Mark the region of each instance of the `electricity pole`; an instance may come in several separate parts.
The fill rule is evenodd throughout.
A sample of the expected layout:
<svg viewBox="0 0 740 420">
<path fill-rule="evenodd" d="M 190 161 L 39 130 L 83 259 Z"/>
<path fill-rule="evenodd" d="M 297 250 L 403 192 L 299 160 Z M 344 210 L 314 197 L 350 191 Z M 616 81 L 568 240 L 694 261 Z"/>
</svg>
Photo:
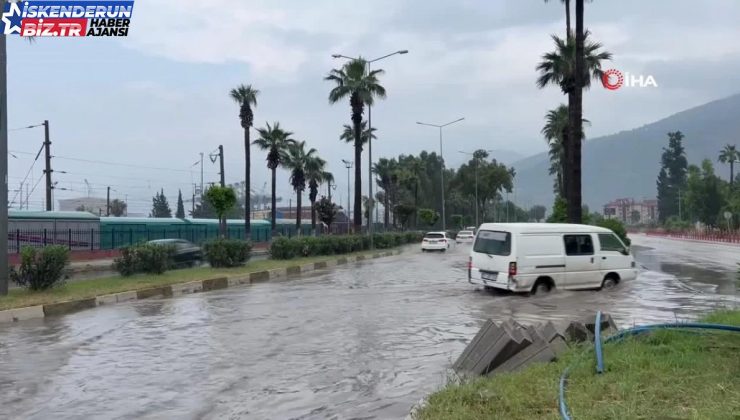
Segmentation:
<svg viewBox="0 0 740 420">
<path fill-rule="evenodd" d="M 47 119 L 43 123 L 45 131 L 45 140 L 44 144 L 45 152 L 45 168 L 44 172 L 46 177 L 46 211 L 52 211 L 53 207 L 52 196 L 52 184 L 51 175 L 52 171 L 51 166 L 51 157 L 50 148 L 51 144 L 49 130 L 49 123 Z"/>
<path fill-rule="evenodd" d="M 219 144 L 218 148 L 219 152 L 220 166 L 220 179 L 221 187 L 225 187 L 225 182 L 224 163 L 224 159 L 223 146 Z"/>
<path fill-rule="evenodd" d="M 106 203 L 107 201 L 106 207 L 107 211 L 106 212 L 106 216 L 109 217 L 110 215 L 111 206 L 110 203 L 110 186 L 108 186 L 107 188 L 107 192 Z"/>
<path fill-rule="evenodd" d="M 203 199 L 203 173 L 204 175 L 203 166 L 203 161 L 204 153 L 200 151 L 200 167 L 201 171 L 200 176 L 200 193 L 201 203 Z"/>
<path fill-rule="evenodd" d="M 354 165 L 353 162 L 342 159 L 342 161 L 347 169 L 347 189 L 348 193 L 347 198 L 347 209 L 346 213 L 347 219 L 347 233 L 349 233 L 350 225 L 350 169 L 352 169 Z"/>
<path fill-rule="evenodd" d="M 4 238 L 0 242 L 0 296 L 4 296 L 8 294 L 8 284 L 9 280 L 8 271 L 8 220 L 8 169 L 7 150 L 8 140 L 7 73 L 7 58 L 6 41 L 7 35 L 0 34 L 0 177 L 2 180 L 2 191 L 0 191 L 0 238 Z M 6 1 L 2 0 L 0 4 L 4 8 Z"/>
</svg>

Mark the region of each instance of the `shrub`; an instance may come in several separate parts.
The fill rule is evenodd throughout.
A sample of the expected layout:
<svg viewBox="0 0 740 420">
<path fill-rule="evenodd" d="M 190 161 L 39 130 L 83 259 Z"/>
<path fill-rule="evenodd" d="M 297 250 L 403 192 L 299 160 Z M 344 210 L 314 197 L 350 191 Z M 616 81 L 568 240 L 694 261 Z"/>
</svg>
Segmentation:
<svg viewBox="0 0 740 420">
<path fill-rule="evenodd" d="M 212 267 L 236 267 L 242 265 L 247 262 L 251 255 L 252 244 L 248 241 L 233 239 L 217 239 L 203 243 L 203 251 L 207 260 Z"/>
<path fill-rule="evenodd" d="M 370 238 L 366 235 L 330 235 L 317 237 L 308 236 L 291 238 L 279 237 L 273 240 L 270 247 L 270 254 L 272 259 L 291 259 L 297 257 L 344 254 L 370 249 Z M 376 249 L 386 249 L 401 245 L 420 241 L 422 237 L 420 232 L 407 232 L 403 233 L 373 233 L 373 242 Z"/>
<path fill-rule="evenodd" d="M 156 244 L 140 244 L 121 249 L 121 256 L 115 259 L 113 265 L 115 270 L 125 277 L 140 272 L 152 274 L 161 274 L 174 266 L 172 258 L 174 251 L 174 247 L 166 245 Z"/>
<path fill-rule="evenodd" d="M 41 248 L 23 247 L 21 251 L 21 260 L 17 271 L 12 267 L 9 278 L 19 285 L 26 287 L 31 290 L 45 290 L 60 284 L 63 284 L 65 275 L 65 268 L 69 261 L 69 252 L 66 247 L 58 245 L 54 245 Z"/>
<path fill-rule="evenodd" d="M 612 230 L 625 244 L 629 247 L 631 242 L 627 235 L 626 230 L 624 226 L 619 220 L 615 219 L 604 219 L 597 222 L 596 225 L 602 227 Z"/>
</svg>

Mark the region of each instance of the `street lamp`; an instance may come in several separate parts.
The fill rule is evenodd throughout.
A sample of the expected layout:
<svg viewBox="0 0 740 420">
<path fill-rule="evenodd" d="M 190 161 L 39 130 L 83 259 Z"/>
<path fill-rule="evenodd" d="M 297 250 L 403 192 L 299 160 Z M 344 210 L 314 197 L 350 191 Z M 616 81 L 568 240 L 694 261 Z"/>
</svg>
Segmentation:
<svg viewBox="0 0 740 420">
<path fill-rule="evenodd" d="M 440 150 L 441 172 L 440 170 L 441 182 L 441 202 L 442 230 L 446 230 L 445 209 L 444 181 L 444 164 L 442 142 L 442 129 L 447 126 L 451 125 L 464 120 L 465 118 L 463 117 L 456 120 L 440 125 L 421 122 L 416 122 L 416 124 L 434 127 L 439 129 Z"/>
<path fill-rule="evenodd" d="M 368 232 L 370 240 L 370 248 L 374 248 L 373 239 L 372 208 L 374 205 L 373 193 L 372 156 L 372 133 L 371 110 L 372 106 L 368 105 L 368 131 L 370 134 L 368 140 L 368 186 L 369 190 L 368 195 Z M 395 55 L 400 55 L 407 54 L 409 50 L 399 50 L 394 52 L 371 60 L 367 60 L 367 72 L 370 73 L 370 64 Z M 336 59 L 341 58 L 352 60 L 355 60 L 356 58 L 340 54 L 333 54 L 332 57 Z"/>
<path fill-rule="evenodd" d="M 347 191 L 348 189 L 347 202 L 348 202 L 346 214 L 347 220 L 347 232 L 349 235 L 350 217 L 350 201 L 351 197 L 350 192 L 350 171 L 354 166 L 353 162 L 342 159 L 342 163 L 343 162 L 347 170 Z"/>
<path fill-rule="evenodd" d="M 475 162 L 475 167 L 474 171 L 475 175 L 475 224 L 476 228 L 480 226 L 479 221 L 479 212 L 478 189 L 478 165 L 479 167 L 478 160 L 475 156 L 475 152 L 457 151 L 460 153 L 472 156 Z M 492 150 L 482 150 L 489 153 L 494 151 Z"/>
</svg>

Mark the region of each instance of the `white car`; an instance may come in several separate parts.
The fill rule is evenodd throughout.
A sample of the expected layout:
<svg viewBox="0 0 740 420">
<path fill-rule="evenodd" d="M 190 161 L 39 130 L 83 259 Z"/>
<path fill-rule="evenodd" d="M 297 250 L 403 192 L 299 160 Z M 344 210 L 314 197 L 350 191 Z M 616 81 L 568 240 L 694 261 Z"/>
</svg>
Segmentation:
<svg viewBox="0 0 740 420">
<path fill-rule="evenodd" d="M 473 231 L 469 230 L 462 230 L 464 231 L 459 231 L 457 235 L 456 236 L 456 243 L 472 243 L 474 239 L 475 235 Z"/>
<path fill-rule="evenodd" d="M 451 240 L 450 239 L 445 232 L 428 232 L 423 238 L 421 246 L 422 252 L 431 251 L 441 251 L 443 252 L 449 249 Z"/>
<path fill-rule="evenodd" d="M 564 289 L 595 289 L 612 287 L 622 281 L 636 279 L 638 271 L 635 262 L 627 246 L 609 229 L 589 225 L 532 223 L 492 223 L 481 225 L 471 251 L 468 268 L 468 278 L 470 283 L 487 287 L 534 294 L 549 291 L 553 288 Z"/>
</svg>

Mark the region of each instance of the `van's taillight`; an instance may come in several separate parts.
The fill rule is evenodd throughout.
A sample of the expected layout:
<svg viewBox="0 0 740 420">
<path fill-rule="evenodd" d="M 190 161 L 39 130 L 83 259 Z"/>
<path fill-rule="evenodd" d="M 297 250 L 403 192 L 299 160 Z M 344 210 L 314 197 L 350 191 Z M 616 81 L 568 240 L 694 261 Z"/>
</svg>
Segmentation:
<svg viewBox="0 0 740 420">
<path fill-rule="evenodd" d="M 515 262 L 510 262 L 509 265 L 509 273 L 508 271 L 509 276 L 515 276 L 517 273 L 517 263 Z"/>
</svg>

